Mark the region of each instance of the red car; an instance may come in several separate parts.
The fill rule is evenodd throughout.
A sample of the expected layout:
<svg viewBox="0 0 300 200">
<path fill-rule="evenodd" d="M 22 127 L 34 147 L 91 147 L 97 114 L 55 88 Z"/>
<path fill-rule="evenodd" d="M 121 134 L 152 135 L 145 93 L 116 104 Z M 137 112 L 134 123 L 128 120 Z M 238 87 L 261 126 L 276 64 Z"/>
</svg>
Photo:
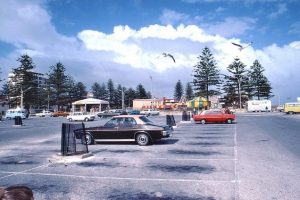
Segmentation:
<svg viewBox="0 0 300 200">
<path fill-rule="evenodd" d="M 206 110 L 197 115 L 193 115 L 193 118 L 195 122 L 200 122 L 201 124 L 210 123 L 217 123 L 222 122 L 220 123 L 225 123 L 232 124 L 235 119 L 235 115 L 233 114 L 227 114 L 223 112 L 220 110 Z"/>
</svg>

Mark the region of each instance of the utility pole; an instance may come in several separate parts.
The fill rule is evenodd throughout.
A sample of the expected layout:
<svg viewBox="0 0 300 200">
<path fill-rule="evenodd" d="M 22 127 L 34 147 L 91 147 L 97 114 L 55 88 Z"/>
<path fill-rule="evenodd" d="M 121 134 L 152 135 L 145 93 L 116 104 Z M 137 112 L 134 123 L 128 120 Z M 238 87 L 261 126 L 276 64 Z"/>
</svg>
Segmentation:
<svg viewBox="0 0 300 200">
<path fill-rule="evenodd" d="M 122 86 L 122 110 L 125 110 L 124 98 L 125 96 L 124 92 L 124 88 Z"/>
<path fill-rule="evenodd" d="M 23 89 L 21 86 L 21 104 L 20 102 L 21 105 L 20 106 L 22 110 L 24 108 L 23 103 L 24 93 L 30 89 L 32 88 L 30 87 L 23 91 Z"/>
</svg>

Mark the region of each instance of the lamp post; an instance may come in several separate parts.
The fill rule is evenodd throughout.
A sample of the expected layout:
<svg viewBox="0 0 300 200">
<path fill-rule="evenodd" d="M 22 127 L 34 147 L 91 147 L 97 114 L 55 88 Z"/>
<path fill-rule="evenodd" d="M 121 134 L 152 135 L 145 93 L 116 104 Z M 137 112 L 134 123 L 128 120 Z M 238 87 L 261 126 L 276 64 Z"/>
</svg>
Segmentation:
<svg viewBox="0 0 300 200">
<path fill-rule="evenodd" d="M 237 78 L 238 83 L 238 87 L 239 101 L 239 109 L 241 109 L 241 85 L 240 78 Z"/>
<path fill-rule="evenodd" d="M 153 88 L 152 81 L 152 77 L 150 74 L 151 86 L 151 109 L 153 109 Z"/>
<path fill-rule="evenodd" d="M 24 108 L 23 103 L 24 93 L 33 87 L 30 87 L 28 88 L 27 89 L 23 91 L 22 87 L 21 90 L 21 100 L 20 107 L 23 109 Z"/>
<path fill-rule="evenodd" d="M 124 96 L 125 98 L 124 89 L 122 86 L 122 109 L 123 111 L 125 109 Z"/>
</svg>

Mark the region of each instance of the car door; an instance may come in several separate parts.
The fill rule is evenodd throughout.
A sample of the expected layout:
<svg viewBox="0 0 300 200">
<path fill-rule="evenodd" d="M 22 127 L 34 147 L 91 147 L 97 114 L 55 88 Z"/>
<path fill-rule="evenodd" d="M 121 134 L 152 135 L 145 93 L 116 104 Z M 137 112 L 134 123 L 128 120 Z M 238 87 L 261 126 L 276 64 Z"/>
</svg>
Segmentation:
<svg viewBox="0 0 300 200">
<path fill-rule="evenodd" d="M 137 123 L 133 117 L 124 117 L 123 116 L 122 121 L 119 122 L 118 127 L 117 138 L 120 139 L 134 139 L 134 134 L 136 130 L 137 126 Z"/>
<path fill-rule="evenodd" d="M 117 134 L 119 126 L 120 118 L 113 118 L 107 122 L 104 126 L 94 129 L 94 138 L 97 139 L 118 139 L 118 138 Z"/>
</svg>

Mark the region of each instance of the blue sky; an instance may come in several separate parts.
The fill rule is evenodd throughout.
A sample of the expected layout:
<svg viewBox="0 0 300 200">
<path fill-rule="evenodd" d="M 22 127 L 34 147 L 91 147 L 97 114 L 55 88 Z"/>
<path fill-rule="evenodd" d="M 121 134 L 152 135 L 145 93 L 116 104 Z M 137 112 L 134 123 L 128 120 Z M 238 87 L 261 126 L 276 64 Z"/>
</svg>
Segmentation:
<svg viewBox="0 0 300 200">
<path fill-rule="evenodd" d="M 221 70 L 225 72 L 227 67 L 237 55 L 249 67 L 257 58 L 265 68 L 267 76 L 271 82 L 275 96 L 273 102 L 295 101 L 300 94 L 300 89 L 294 85 L 300 85 L 300 80 L 297 76 L 300 71 L 300 18 L 299 14 L 300 0 L 294 0 L 192 0 L 87 0 L 32 0 L 28 1 L 16 0 L 0 1 L 0 63 L 2 80 L 6 78 L 11 68 L 19 66 L 16 60 L 22 53 L 30 54 L 37 66 L 36 71 L 44 73 L 49 70 L 49 66 L 61 61 L 66 67 L 68 73 L 75 77 L 75 81 L 83 81 L 88 87 L 95 82 L 106 82 L 109 77 L 127 87 L 134 87 L 140 82 L 150 91 L 150 74 L 153 78 L 153 94 L 158 97 L 172 97 L 176 81 L 181 80 L 184 84 L 192 80 L 192 70 L 197 61 L 197 57 L 205 46 L 209 47 L 213 53 Z M 240 52 L 230 42 L 236 42 L 245 45 L 252 41 L 253 45 Z M 176 64 L 161 56 L 161 52 L 168 52 L 174 55 L 176 59 Z"/>
</svg>

